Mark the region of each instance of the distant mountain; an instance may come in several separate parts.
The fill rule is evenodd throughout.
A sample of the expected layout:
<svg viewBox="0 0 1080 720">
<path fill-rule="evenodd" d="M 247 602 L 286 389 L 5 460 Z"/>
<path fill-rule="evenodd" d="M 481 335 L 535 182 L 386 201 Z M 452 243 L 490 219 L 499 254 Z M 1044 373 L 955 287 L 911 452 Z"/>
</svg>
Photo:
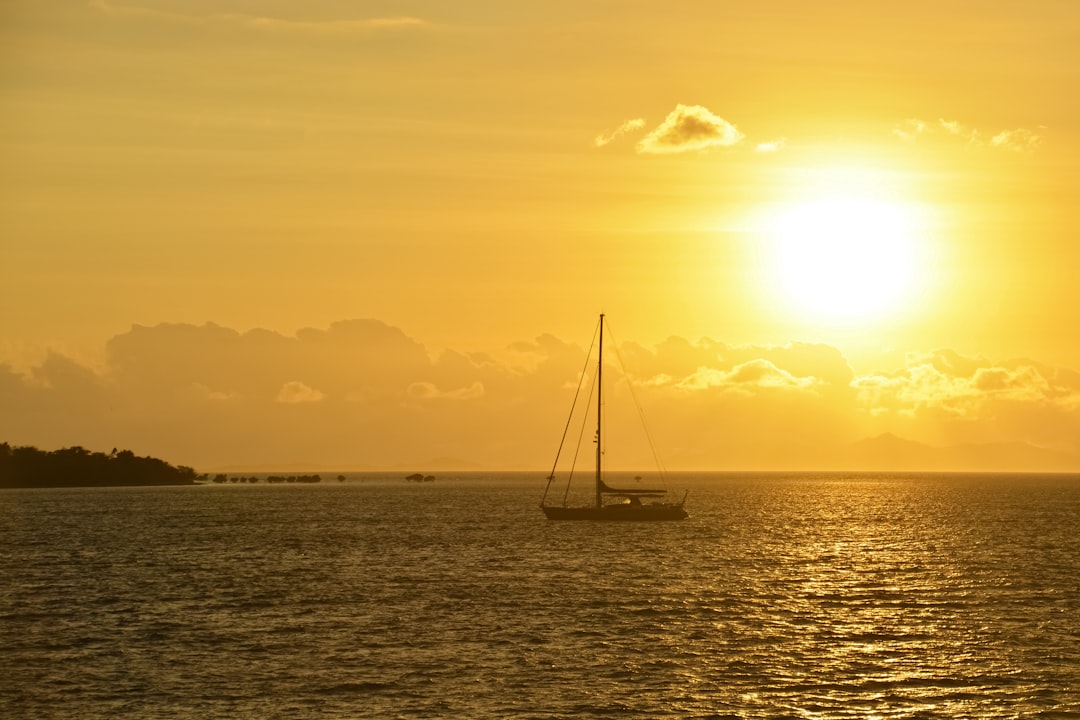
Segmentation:
<svg viewBox="0 0 1080 720">
<path fill-rule="evenodd" d="M 986 444 L 968 444 L 955 446 L 947 449 L 959 465 L 981 469 L 1019 470 L 1053 472 L 1080 472 L 1080 459 L 1077 455 L 1040 447 L 1020 442 Z"/>
<path fill-rule="evenodd" d="M 886 433 L 875 437 L 863 439 L 841 450 L 839 459 L 843 469 L 866 470 L 896 470 L 937 469 L 942 460 L 937 449 L 927 445 L 901 438 L 891 433 Z"/>
<path fill-rule="evenodd" d="M 837 457 L 839 469 L 872 470 L 1017 472 L 1080 472 L 1080 456 L 1019 442 L 956 445 L 943 447 L 936 447 L 902 438 L 889 432 L 878 436 L 861 440 L 842 449 Z"/>
</svg>

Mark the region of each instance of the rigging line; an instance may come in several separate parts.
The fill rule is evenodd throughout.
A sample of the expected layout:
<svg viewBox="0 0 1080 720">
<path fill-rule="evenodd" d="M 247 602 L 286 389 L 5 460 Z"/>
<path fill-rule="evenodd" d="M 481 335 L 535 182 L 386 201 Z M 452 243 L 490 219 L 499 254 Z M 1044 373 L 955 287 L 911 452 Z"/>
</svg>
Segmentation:
<svg viewBox="0 0 1080 720">
<path fill-rule="evenodd" d="M 577 388 L 576 388 L 570 412 L 568 416 L 555 458 L 552 469 L 548 477 L 548 481 L 541 504 L 541 506 L 546 498 L 555 475 L 555 471 L 557 467 L 573 417 L 574 410 L 577 404 L 584 379 L 587 376 L 593 348 L 595 346 L 600 326 L 598 321 L 588 352 L 585 359 L 585 363 L 579 377 Z"/>
<path fill-rule="evenodd" d="M 572 463 L 567 477 L 567 481 L 563 499 L 564 507 L 566 504 L 574 472 L 576 469 L 578 457 L 581 449 L 586 428 L 589 420 L 588 412 L 582 414 L 582 421 Z M 591 405 L 591 399 L 596 388 L 597 384 L 597 377 L 598 373 L 594 373 L 590 384 L 590 388 L 586 406 Z"/>
<path fill-rule="evenodd" d="M 609 335 L 613 337 L 610 345 L 613 350 L 623 375 L 633 404 L 637 413 L 646 437 L 656 467 L 665 489 L 668 485 L 665 469 L 656 450 L 650 430 L 640 403 L 634 390 L 634 383 L 630 380 L 630 375 L 620 353 L 618 344 L 614 338 L 614 334 L 611 329 L 611 324 L 609 321 L 608 326 Z"/>
</svg>

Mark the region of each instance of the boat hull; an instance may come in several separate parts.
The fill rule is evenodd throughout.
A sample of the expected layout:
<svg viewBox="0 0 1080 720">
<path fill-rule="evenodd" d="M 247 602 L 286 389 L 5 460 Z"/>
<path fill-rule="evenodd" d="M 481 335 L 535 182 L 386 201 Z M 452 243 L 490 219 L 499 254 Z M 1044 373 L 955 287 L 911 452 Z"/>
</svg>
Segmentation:
<svg viewBox="0 0 1080 720">
<path fill-rule="evenodd" d="M 602 521 L 670 521 L 686 519 L 688 514 L 681 505 L 664 504 L 644 505 L 617 504 L 600 507 L 577 507 L 541 506 L 548 520 Z"/>
</svg>

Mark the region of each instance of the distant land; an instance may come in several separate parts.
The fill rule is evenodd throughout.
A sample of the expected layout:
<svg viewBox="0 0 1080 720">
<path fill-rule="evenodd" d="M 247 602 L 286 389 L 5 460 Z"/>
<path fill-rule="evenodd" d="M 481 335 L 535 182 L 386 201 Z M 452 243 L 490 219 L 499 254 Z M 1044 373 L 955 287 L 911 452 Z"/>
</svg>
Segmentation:
<svg viewBox="0 0 1080 720">
<path fill-rule="evenodd" d="M 801 472 L 946 472 L 1055 473 L 1080 474 L 1080 456 L 1020 442 L 932 446 L 887 433 L 824 452 L 791 448 L 781 454 L 768 453 L 758 462 L 745 462 L 727 467 L 667 468 L 679 472 Z M 39 487 L 89 487 L 163 485 L 192 485 L 212 481 L 208 473 L 200 474 L 190 467 L 172 465 L 158 458 L 137 456 L 130 451 L 92 452 L 78 446 L 48 452 L 32 447 L 15 447 L 0 442 L 0 488 Z M 494 468 L 459 458 L 437 457 L 425 461 L 378 466 L 349 463 L 331 465 L 299 460 L 289 463 L 235 465 L 213 468 L 212 473 L 228 473 L 369 472 L 373 473 L 494 472 L 547 472 L 550 468 Z M 225 482 L 225 475 L 218 474 L 212 482 Z M 257 480 L 236 477 L 232 482 Z M 641 468 L 612 468 L 632 471 Z"/>
<path fill-rule="evenodd" d="M 45 451 L 29 446 L 13 447 L 6 442 L 0 444 L 0 488 L 98 487 L 129 486 L 192 485 L 201 477 L 191 467 L 174 466 L 158 458 L 137 456 L 129 450 L 113 450 L 109 453 L 93 452 L 78 446 L 52 451 Z"/>
</svg>

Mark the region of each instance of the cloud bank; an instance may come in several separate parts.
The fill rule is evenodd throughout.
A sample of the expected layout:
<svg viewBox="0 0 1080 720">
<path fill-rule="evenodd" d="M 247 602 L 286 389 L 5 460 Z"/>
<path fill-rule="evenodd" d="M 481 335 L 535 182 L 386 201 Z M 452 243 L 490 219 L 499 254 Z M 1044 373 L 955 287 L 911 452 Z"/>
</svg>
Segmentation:
<svg viewBox="0 0 1080 720">
<path fill-rule="evenodd" d="M 71 445 L 99 448 L 123 447 L 201 468 L 287 464 L 344 469 L 406 465 L 440 456 L 493 468 L 534 469 L 549 464 L 584 363 L 585 348 L 549 335 L 511 343 L 504 358 L 448 350 L 433 358 L 419 341 L 377 319 L 339 321 L 324 329 L 304 327 L 291 336 L 260 329 L 241 332 L 213 324 L 136 326 L 108 341 L 106 367 L 93 371 L 55 352 L 25 373 L 0 364 L 0 441 L 52 449 Z M 824 344 L 794 343 L 782 346 L 734 346 L 705 338 L 694 343 L 674 336 L 653 347 L 624 342 L 617 351 L 634 376 L 634 394 L 645 411 L 662 457 L 669 468 L 835 468 L 843 448 L 865 437 L 887 433 L 940 446 L 958 443 L 1022 443 L 1057 451 L 1080 465 L 1080 373 L 1030 360 L 994 361 L 943 350 L 908 355 L 903 367 L 857 375 L 837 349 Z M 619 437 L 637 418 L 609 412 L 612 437 Z M 616 380 L 606 396 L 612 405 L 629 400 L 627 383 Z M 624 448 L 627 466 L 650 466 L 641 446 Z"/>
</svg>

